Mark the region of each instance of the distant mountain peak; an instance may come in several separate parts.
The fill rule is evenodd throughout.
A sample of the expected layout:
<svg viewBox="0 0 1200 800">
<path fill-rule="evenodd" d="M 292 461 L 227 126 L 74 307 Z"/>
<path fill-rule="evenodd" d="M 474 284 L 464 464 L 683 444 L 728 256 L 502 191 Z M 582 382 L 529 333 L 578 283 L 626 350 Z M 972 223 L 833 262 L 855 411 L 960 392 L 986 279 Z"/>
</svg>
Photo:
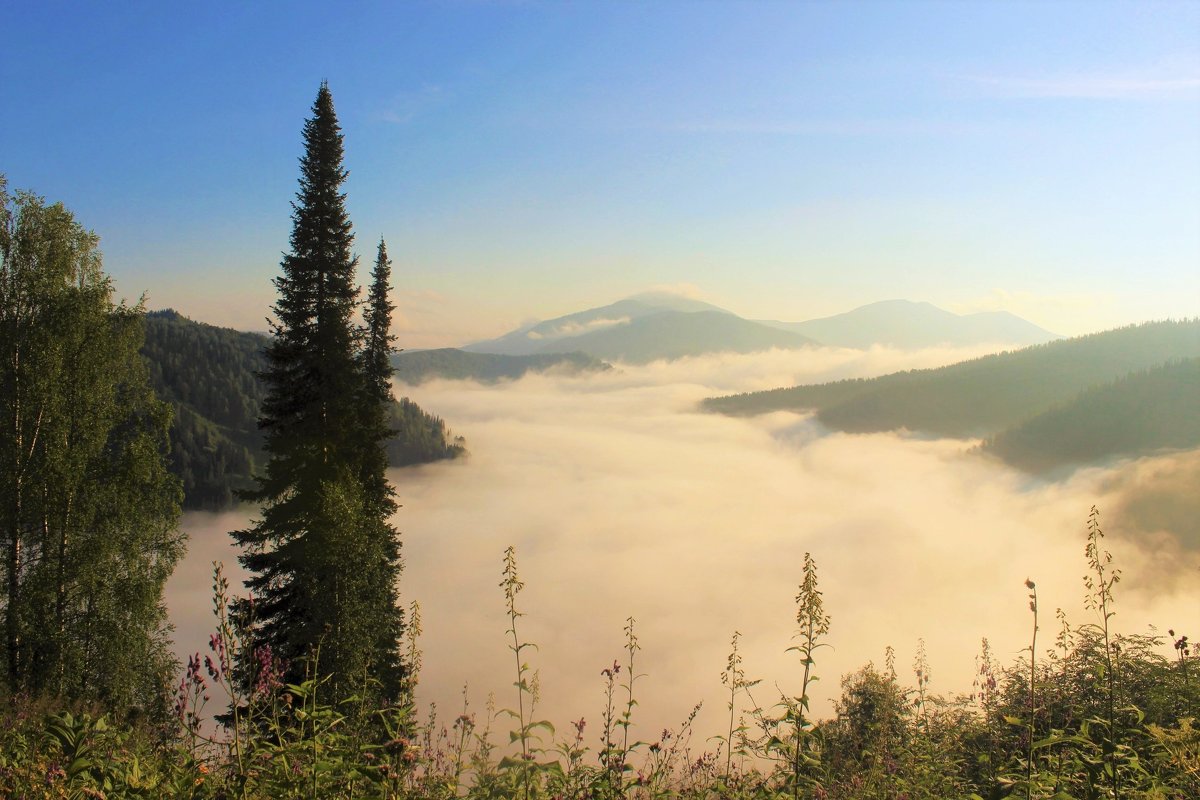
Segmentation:
<svg viewBox="0 0 1200 800">
<path fill-rule="evenodd" d="M 623 300 L 644 304 L 648 306 L 670 310 L 690 312 L 697 311 L 719 311 L 725 313 L 731 313 L 712 304 L 680 294 L 661 290 L 651 290 L 629 296 Z"/>
<path fill-rule="evenodd" d="M 579 322 L 567 319 L 549 329 L 541 330 L 539 326 L 534 326 L 526 331 L 526 337 L 531 340 L 541 342 L 552 341 L 577 336 L 620 325 L 628 325 L 632 318 L 628 315 L 611 317 L 597 317 L 584 322 Z"/>
<path fill-rule="evenodd" d="M 775 347 L 792 348 L 815 344 L 809 338 L 743 319 L 714 305 L 669 292 L 651 291 L 634 295 L 609 304 L 548 320 L 510 332 L 495 339 L 472 343 L 462 348 L 465 352 L 516 355 L 562 353 L 577 350 L 595 358 L 644 362 L 717 352 L 751 352 Z"/>
<path fill-rule="evenodd" d="M 948 311 L 928 302 L 903 299 L 889 299 L 864 305 L 844 313 L 797 323 L 765 322 L 781 329 L 801 333 L 827 345 L 860 348 L 882 345 L 911 349 L 946 345 L 963 346 L 984 344 L 1022 346 L 1047 342 L 1061 337 L 1008 312 L 983 312 L 961 315 Z"/>
<path fill-rule="evenodd" d="M 601 306 L 520 327 L 498 338 L 471 343 L 462 348 L 466 352 L 518 355 L 580 351 L 597 358 L 639 360 L 725 351 L 749 352 L 772 347 L 801 347 L 812 344 L 862 349 L 880 345 L 911 349 L 939 346 L 1025 346 L 1062 338 L 1008 312 L 983 312 L 959 316 L 927 302 L 896 298 L 874 302 L 837 315 L 800 322 L 745 319 L 709 303 L 667 291 L 650 290 Z M 792 335 L 778 337 L 779 331 Z"/>
</svg>

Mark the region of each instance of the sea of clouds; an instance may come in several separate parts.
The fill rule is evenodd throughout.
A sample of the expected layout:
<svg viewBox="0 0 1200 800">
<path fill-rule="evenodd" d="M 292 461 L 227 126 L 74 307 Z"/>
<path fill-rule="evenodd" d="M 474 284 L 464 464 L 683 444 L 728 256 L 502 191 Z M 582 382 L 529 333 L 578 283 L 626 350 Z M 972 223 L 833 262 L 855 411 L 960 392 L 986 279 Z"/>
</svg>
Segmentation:
<svg viewBox="0 0 1200 800">
<path fill-rule="evenodd" d="M 652 740 L 703 701 L 696 728 L 707 737 L 728 725 L 728 693 L 721 683 L 733 631 L 739 631 L 745 676 L 762 679 L 753 696 L 763 707 L 800 689 L 801 659 L 791 652 L 796 594 L 806 551 L 814 556 L 832 627 L 815 665 L 821 681 L 810 690 L 817 715 L 831 715 L 841 676 L 871 661 L 882 668 L 886 646 L 894 647 L 901 680 L 908 678 L 920 639 L 928 652 L 934 692 L 970 692 L 982 636 L 1003 664 L 1021 658 L 1033 628 L 1024 579 L 1038 582 L 1043 643 L 1057 634 L 1054 610 L 1061 606 L 1075 625 L 1098 620 L 1083 608 L 1085 521 L 1092 504 L 1100 506 L 1109 549 L 1125 578 L 1116 588 L 1117 629 L 1135 634 L 1194 624 L 1200 593 L 1200 537 L 1186 498 L 1200 467 L 1195 455 L 1152 458 L 1084 470 L 1057 482 L 1038 481 L 977 454 L 974 441 L 934 440 L 898 434 L 852 435 L 828 432 L 807 415 L 781 412 L 750 419 L 699 413 L 697 403 L 706 396 L 940 365 L 981 354 L 986 348 L 901 352 L 878 348 L 867 351 L 823 349 L 695 358 L 584 375 L 534 375 L 496 386 L 448 380 L 397 388 L 467 437 L 469 458 L 392 472 L 402 506 L 395 521 L 403 536 L 402 601 L 420 603 L 423 661 L 418 692 L 423 708 L 434 702 L 447 722 L 460 712 L 464 685 L 473 712 L 481 713 L 490 692 L 499 707 L 516 707 L 514 662 L 500 581 L 504 549 L 515 545 L 524 590 L 518 597 L 520 639 L 538 644 L 522 656 L 538 672 L 539 716 L 565 731 L 568 721 L 586 717 L 597 740 L 604 699 L 601 670 L 624 658 L 624 626 L 633 616 L 639 640 L 633 737 Z M 236 589 L 240 573 L 226 532 L 244 526 L 250 512 L 185 515 L 190 552 L 167 588 L 179 654 L 202 648 L 211 629 L 211 561 L 222 559 Z"/>
</svg>

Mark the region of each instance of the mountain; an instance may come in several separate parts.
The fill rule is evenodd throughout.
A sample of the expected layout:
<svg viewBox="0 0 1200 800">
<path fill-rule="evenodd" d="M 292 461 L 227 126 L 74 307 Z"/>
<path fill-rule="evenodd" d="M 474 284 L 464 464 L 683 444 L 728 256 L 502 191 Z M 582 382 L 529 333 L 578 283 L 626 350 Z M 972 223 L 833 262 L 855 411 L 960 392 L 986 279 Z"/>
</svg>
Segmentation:
<svg viewBox="0 0 1200 800">
<path fill-rule="evenodd" d="M 461 349 L 467 352 L 518 355 L 581 352 L 594 357 L 640 362 L 714 352 L 750 352 L 775 347 L 792 348 L 815 344 L 856 348 L 884 345 L 907 349 L 944 345 L 962 346 L 984 344 L 1023 346 L 1056 340 L 1059 336 L 1007 312 L 986 312 L 964 315 L 954 314 L 927 303 L 896 300 L 877 302 L 834 316 L 800 322 L 744 319 L 716 306 L 665 292 L 646 292 L 603 306 L 520 327 L 496 339 L 470 343 Z M 652 337 L 664 337 L 665 341 L 657 344 Z M 781 338 L 777 331 L 792 335 Z"/>
<path fill-rule="evenodd" d="M 767 325 L 808 336 L 826 345 L 861 349 L 876 345 L 887 345 L 903 349 L 914 349 L 943 345 L 964 346 L 982 344 L 1021 346 L 1037 344 L 1062 338 L 1008 312 L 983 312 L 964 315 L 953 314 L 929 303 L 904 300 L 889 300 L 869 304 L 838 315 L 795 323 L 772 321 L 761 321 Z"/>
<path fill-rule="evenodd" d="M 964 437 L 992 435 L 1036 415 L 1074 400 L 1082 391 L 1170 361 L 1200 357 L 1200 319 L 1148 323 L 997 354 L 939 368 L 896 373 L 875 378 L 787 388 L 704 400 L 705 410 L 745 416 L 777 410 L 816 410 L 819 421 L 833 429 L 852 432 L 870 432 L 906 429 L 944 436 Z"/>
<path fill-rule="evenodd" d="M 801 335 L 775 329 L 720 311 L 661 311 L 632 319 L 627 323 L 596 330 L 572 337 L 569 341 L 571 348 L 598 358 L 636 363 L 645 363 L 660 359 L 673 359 L 719 352 L 749 353 L 776 348 L 798 348 L 817 345 L 814 341 Z"/>
<path fill-rule="evenodd" d="M 496 339 L 467 344 L 462 351 L 510 355 L 527 355 L 541 353 L 563 353 L 581 350 L 571 344 L 571 340 L 580 335 L 626 324 L 639 318 L 667 311 L 684 312 L 715 311 L 728 314 L 712 305 L 669 293 L 649 292 L 627 298 L 611 304 L 524 326 Z"/>
<path fill-rule="evenodd" d="M 234 505 L 237 490 L 252 487 L 252 475 L 263 465 L 262 436 L 256 425 L 265 390 L 256 375 L 266 366 L 263 351 L 269 337 L 195 322 L 171 310 L 147 313 L 142 353 L 146 357 L 152 385 L 159 398 L 171 403 L 175 411 L 170 432 L 171 447 L 170 468 L 183 481 L 185 509 L 219 510 Z M 405 397 L 390 408 L 391 423 L 398 435 L 387 443 L 390 464 L 400 466 L 454 457 L 465 451 L 460 438 L 452 441 L 443 421 L 426 413 Z"/>
<path fill-rule="evenodd" d="M 1028 472 L 1043 473 L 1111 458 L 1141 455 L 1163 450 L 1200 448 L 1200 358 L 1191 358 L 1133 372 L 1114 382 L 1086 390 L 1068 403 L 1046 411 L 1000 433 L 986 442 L 982 450 Z"/>
<path fill-rule="evenodd" d="M 392 356 L 396 382 L 417 386 L 424 381 L 439 378 L 471 380 L 487 383 L 517 379 L 529 372 L 540 372 L 551 370 L 573 373 L 611 370 L 611 365 L 580 352 L 552 354 L 509 355 L 469 352 L 452 348 L 400 352 Z"/>
<path fill-rule="evenodd" d="M 523 355 L 580 352 L 592 357 L 638 363 L 718 352 L 752 352 L 776 347 L 795 348 L 816 344 L 807 337 L 744 319 L 713 305 L 666 293 L 644 293 L 607 305 L 522 327 L 496 339 L 473 343 L 462 348 L 466 352 Z"/>
</svg>

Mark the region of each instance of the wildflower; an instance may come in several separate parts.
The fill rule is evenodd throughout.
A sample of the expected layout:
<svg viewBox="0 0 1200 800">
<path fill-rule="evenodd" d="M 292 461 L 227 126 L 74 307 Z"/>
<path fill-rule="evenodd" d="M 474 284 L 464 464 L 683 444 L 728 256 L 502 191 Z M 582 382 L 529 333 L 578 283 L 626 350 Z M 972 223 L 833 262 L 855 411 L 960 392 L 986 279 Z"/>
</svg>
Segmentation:
<svg viewBox="0 0 1200 800">
<path fill-rule="evenodd" d="M 205 658 L 205 667 L 210 677 L 214 680 L 220 680 L 220 672 L 219 670 L 212 660 L 210 656 L 206 655 Z"/>
<path fill-rule="evenodd" d="M 59 764 L 52 764 L 47 770 L 45 780 L 47 787 L 51 787 L 57 782 L 66 778 L 66 772 Z"/>
</svg>

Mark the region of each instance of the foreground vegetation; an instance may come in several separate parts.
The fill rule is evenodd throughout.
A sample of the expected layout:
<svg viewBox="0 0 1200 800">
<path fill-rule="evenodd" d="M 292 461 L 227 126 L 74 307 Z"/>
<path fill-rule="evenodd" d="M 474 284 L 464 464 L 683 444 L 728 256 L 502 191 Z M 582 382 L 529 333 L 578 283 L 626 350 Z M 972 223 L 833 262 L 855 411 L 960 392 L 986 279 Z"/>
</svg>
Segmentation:
<svg viewBox="0 0 1200 800">
<path fill-rule="evenodd" d="M 413 672 L 404 697 L 389 706 L 326 696 L 324 680 L 282 685 L 280 665 L 264 657 L 229 613 L 228 585 L 217 566 L 214 584 L 215 629 L 206 655 L 195 654 L 175 690 L 175 713 L 167 720 L 134 715 L 127 709 L 70 708 L 24 697 L 9 698 L 0 727 L 0 796 L 19 798 L 280 798 L 904 798 L 1192 798 L 1200 796 L 1200 728 L 1193 723 L 1200 704 L 1200 656 L 1185 635 L 1123 635 L 1113 632 L 1114 590 L 1119 581 L 1094 509 L 1088 520 L 1084 585 L 1093 620 L 1073 627 L 1059 610 L 1049 635 L 1034 581 L 1028 581 L 1031 644 L 1017 663 L 998 665 L 983 639 L 974 691 L 968 696 L 939 697 L 929 690 L 930 667 L 919 647 L 911 679 L 902 679 L 889 647 L 880 666 L 869 664 L 842 679 L 833 719 L 816 720 L 809 713 L 810 696 L 831 625 L 818 585 L 816 563 L 807 557 L 797 595 L 795 651 L 799 695 L 764 701 L 759 681 L 749 679 L 734 633 L 729 659 L 719 677 L 728 694 L 728 729 L 703 741 L 691 729 L 699 705 L 676 727 L 648 741 L 635 740 L 639 644 L 633 619 L 627 623 L 625 655 L 601 672 L 606 703 L 594 720 L 577 720 L 561 730 L 538 718 L 534 647 L 520 637 L 522 584 L 512 548 L 505 555 L 502 583 L 515 674 L 508 707 L 474 711 L 465 704 L 452 721 L 417 709 L 419 613 L 410 612 L 406 658 Z M 212 711 L 221 692 L 237 701 Z M 248 674 L 237 673 L 238 660 L 254 665 Z"/>
</svg>

